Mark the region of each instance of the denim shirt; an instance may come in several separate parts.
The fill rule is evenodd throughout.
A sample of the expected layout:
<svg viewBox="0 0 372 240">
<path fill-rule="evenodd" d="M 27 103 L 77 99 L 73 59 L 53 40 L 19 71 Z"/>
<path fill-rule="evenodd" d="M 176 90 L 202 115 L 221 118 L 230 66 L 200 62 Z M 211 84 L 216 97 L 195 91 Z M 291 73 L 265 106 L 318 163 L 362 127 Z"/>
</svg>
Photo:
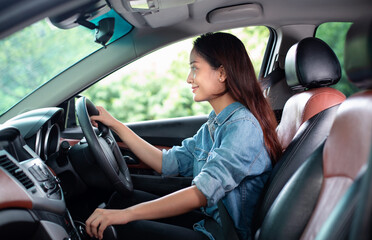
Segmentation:
<svg viewBox="0 0 372 240">
<path fill-rule="evenodd" d="M 255 207 L 263 187 L 272 168 L 270 159 L 264 143 L 263 133 L 258 121 L 249 110 L 240 103 L 236 102 L 226 107 L 217 115 L 212 110 L 207 121 L 192 138 L 185 139 L 181 146 L 177 146 L 167 151 L 163 149 L 162 172 L 163 176 L 193 176 L 193 184 L 203 193 L 207 200 L 207 206 L 201 210 L 207 215 L 214 218 L 221 225 L 217 204 L 221 198 L 233 221 L 240 239 L 251 239 L 251 223 Z M 215 239 L 204 227 L 204 219 L 194 225 L 194 229 L 207 235 L 211 239 Z"/>
</svg>

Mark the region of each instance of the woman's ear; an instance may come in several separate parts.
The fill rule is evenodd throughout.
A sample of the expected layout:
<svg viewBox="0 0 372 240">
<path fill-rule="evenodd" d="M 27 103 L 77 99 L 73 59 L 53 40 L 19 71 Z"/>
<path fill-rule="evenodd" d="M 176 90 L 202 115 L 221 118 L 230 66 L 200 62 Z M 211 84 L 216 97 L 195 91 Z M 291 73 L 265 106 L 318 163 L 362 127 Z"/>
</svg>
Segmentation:
<svg viewBox="0 0 372 240">
<path fill-rule="evenodd" d="M 219 80 L 221 83 L 226 81 L 227 75 L 226 77 L 226 72 L 223 66 L 221 65 L 218 70 L 219 72 Z"/>
</svg>

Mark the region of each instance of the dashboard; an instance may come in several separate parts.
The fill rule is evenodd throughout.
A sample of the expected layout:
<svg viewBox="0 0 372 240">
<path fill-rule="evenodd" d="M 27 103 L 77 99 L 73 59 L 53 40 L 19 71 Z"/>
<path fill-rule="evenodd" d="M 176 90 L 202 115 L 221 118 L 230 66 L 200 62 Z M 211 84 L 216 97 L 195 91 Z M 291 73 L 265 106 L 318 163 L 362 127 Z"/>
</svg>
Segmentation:
<svg viewBox="0 0 372 240">
<path fill-rule="evenodd" d="M 58 154 L 58 150 L 60 141 L 60 132 L 63 127 L 63 110 L 59 108 L 47 108 L 32 111 L 18 116 L 10 120 L 0 127 L 0 239 L 81 239 L 74 225 L 74 223 L 66 207 L 63 192 L 60 186 L 60 181 L 44 162 L 54 154 Z M 22 231 L 14 231 L 14 229 L 22 229 Z"/>
<path fill-rule="evenodd" d="M 21 207 L 30 208 L 39 208 L 51 210 L 57 212 L 63 212 L 65 207 L 63 200 L 63 196 L 58 185 L 59 181 L 51 172 L 35 152 L 26 145 L 16 128 L 9 127 L 0 129 L 0 166 L 2 169 L 2 186 L 3 190 L 11 190 L 15 195 L 9 193 L 0 197 L 0 207 L 19 207 L 18 202 Z M 44 200 L 52 199 L 57 201 L 46 201 Z"/>
<path fill-rule="evenodd" d="M 47 108 L 39 109 L 27 112 L 19 115 L 7 121 L 5 125 L 16 127 L 20 132 L 27 144 L 41 159 L 45 161 L 52 155 L 58 152 L 60 143 L 60 132 L 64 129 L 63 114 L 63 108 Z"/>
</svg>

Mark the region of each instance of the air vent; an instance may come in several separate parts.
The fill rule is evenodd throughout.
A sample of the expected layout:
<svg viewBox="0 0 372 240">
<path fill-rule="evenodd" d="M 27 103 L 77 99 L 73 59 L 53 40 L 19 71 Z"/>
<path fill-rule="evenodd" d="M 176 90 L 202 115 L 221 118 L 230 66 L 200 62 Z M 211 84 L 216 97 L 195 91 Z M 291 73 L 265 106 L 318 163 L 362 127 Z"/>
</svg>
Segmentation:
<svg viewBox="0 0 372 240">
<path fill-rule="evenodd" d="M 33 183 L 28 177 L 13 161 L 9 159 L 9 157 L 5 155 L 1 156 L 0 157 L 0 167 L 2 167 L 18 180 L 26 189 L 32 188 L 31 187 L 35 185 Z"/>
</svg>

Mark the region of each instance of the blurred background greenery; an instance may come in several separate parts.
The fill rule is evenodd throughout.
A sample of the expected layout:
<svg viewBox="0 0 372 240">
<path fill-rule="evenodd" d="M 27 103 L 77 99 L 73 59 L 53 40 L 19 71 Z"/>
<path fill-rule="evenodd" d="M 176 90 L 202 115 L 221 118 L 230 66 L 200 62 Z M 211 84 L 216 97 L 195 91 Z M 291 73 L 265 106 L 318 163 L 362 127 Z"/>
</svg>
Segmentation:
<svg viewBox="0 0 372 240">
<path fill-rule="evenodd" d="M 343 66 L 344 60 L 344 49 L 346 34 L 352 23 L 336 22 L 326 23 L 319 26 L 316 32 L 316 36 L 324 41 L 332 48 L 339 60 L 341 65 L 342 72 L 342 76 L 340 82 L 333 87 L 346 94 L 344 95 L 349 96 L 355 92 L 359 89 L 351 83 L 348 79 Z"/>
<path fill-rule="evenodd" d="M 150 54 L 126 66 L 101 80 L 80 94 L 89 97 L 96 105 L 104 106 L 110 113 L 123 122 L 128 122 L 207 114 L 212 110 L 208 103 L 194 103 L 190 86 L 185 82 L 189 71 L 189 54 L 194 39 L 188 39 Z M 5 111 L 39 86 L 43 84 L 65 69 L 95 50 L 99 49 L 100 45 L 94 43 L 92 33 L 84 28 L 75 28 L 67 31 L 53 28 L 46 21 L 33 25 L 7 38 L 0 41 L 0 70 L 1 74 L 0 85 L 0 115 Z M 269 36 L 269 30 L 263 26 L 246 27 L 227 31 L 242 39 L 253 62 L 257 76 L 260 67 Z M 343 51 L 345 35 L 350 25 L 349 23 L 325 23 L 318 28 L 316 36 L 324 40 L 332 47 L 343 65 Z M 343 92 L 348 96 L 357 90 L 347 80 L 344 72 L 342 79 L 335 87 Z M 47 41 L 40 41 L 47 35 Z"/>
<path fill-rule="evenodd" d="M 40 86 L 48 81 L 61 72 L 89 54 L 101 47 L 93 41 L 92 31 L 80 27 L 67 30 L 57 29 L 44 20 L 36 23 L 6 38 L 0 40 L 0 100 L 0 114 L 2 114 L 12 106 Z"/>
<path fill-rule="evenodd" d="M 193 101 L 193 97 L 190 86 L 186 82 L 189 71 L 189 53 L 192 47 L 193 38 L 172 45 L 148 55 L 102 80 L 82 93 L 89 98 L 97 105 L 103 106 L 115 117 L 124 122 L 129 122 L 177 117 L 201 115 L 208 114 L 211 110 L 210 106 L 207 102 L 198 103 Z M 260 27 L 254 27 L 235 29 L 228 31 L 241 39 L 245 44 L 254 65 L 257 75 L 260 67 L 269 36 L 269 30 L 265 27 Z"/>
</svg>

